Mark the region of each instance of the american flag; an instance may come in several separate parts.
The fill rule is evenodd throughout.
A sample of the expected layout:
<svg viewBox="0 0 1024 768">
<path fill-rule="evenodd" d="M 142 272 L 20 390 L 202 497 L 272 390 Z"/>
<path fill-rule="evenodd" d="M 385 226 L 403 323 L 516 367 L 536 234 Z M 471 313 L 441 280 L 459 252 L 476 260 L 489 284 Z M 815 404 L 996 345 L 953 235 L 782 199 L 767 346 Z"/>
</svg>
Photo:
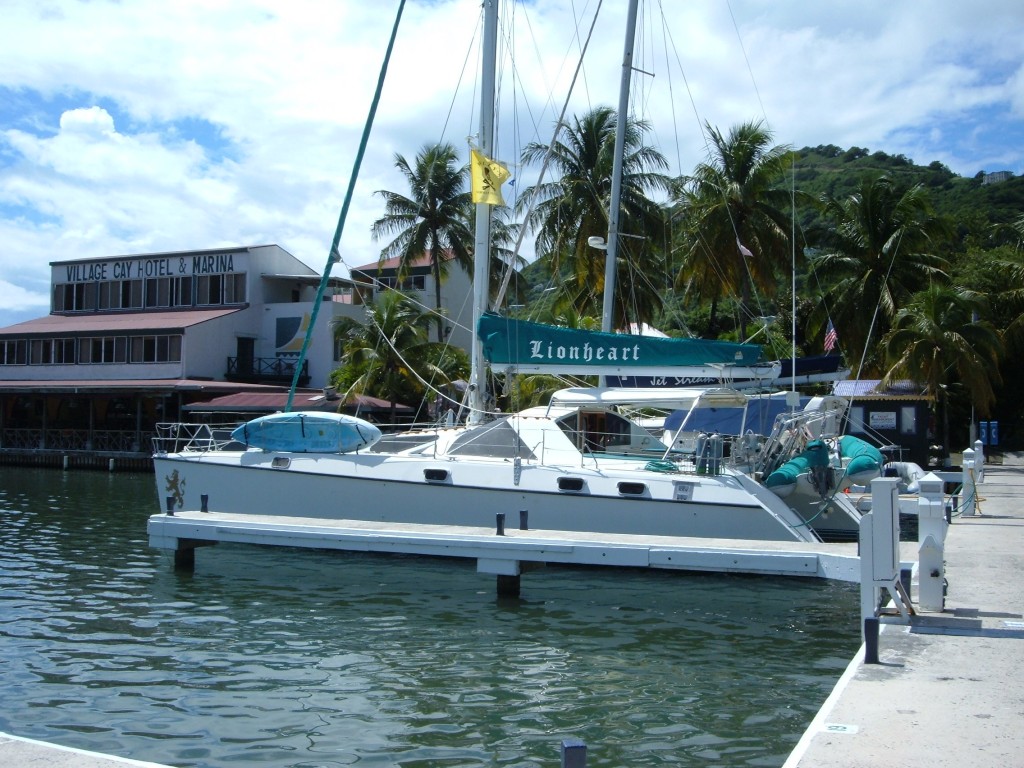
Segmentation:
<svg viewBox="0 0 1024 768">
<path fill-rule="evenodd" d="M 832 351 L 836 346 L 838 342 L 838 336 L 831 320 L 829 320 L 824 339 L 824 350 L 826 353 Z"/>
</svg>

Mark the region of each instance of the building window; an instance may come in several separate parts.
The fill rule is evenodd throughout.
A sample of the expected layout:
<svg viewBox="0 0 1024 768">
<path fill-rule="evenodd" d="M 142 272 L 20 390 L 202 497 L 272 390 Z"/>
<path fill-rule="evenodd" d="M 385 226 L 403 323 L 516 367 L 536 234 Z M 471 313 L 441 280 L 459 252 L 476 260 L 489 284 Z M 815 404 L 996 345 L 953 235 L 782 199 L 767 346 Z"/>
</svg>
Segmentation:
<svg viewBox="0 0 1024 768">
<path fill-rule="evenodd" d="M 908 435 L 912 435 L 917 434 L 916 419 L 917 410 L 915 406 L 901 406 L 900 429 L 901 434 Z"/>
<path fill-rule="evenodd" d="M 864 420 L 864 410 L 863 406 L 855 406 L 850 408 L 848 420 L 848 431 L 852 433 L 865 433 Z"/>
<path fill-rule="evenodd" d="M 206 275 L 200 276 L 197 280 L 197 295 L 196 304 L 202 306 L 214 306 L 222 304 L 223 275 L 218 274 L 214 275 Z"/>
<path fill-rule="evenodd" d="M 28 347 L 27 340 L 23 339 L 0 341 L 0 365 L 27 365 Z"/>
<path fill-rule="evenodd" d="M 99 364 L 122 363 L 127 362 L 127 337 L 85 337 L 79 341 L 79 363 L 88 364 Z"/>
<path fill-rule="evenodd" d="M 379 290 L 397 289 L 406 292 L 419 291 L 421 292 L 425 290 L 425 275 L 413 275 L 405 277 L 400 282 L 396 276 L 387 276 L 379 278 L 378 283 Z"/>
<path fill-rule="evenodd" d="M 28 342 L 29 354 L 28 363 L 34 365 L 69 364 L 75 364 L 75 339 L 67 338 L 55 338 L 53 339 L 33 339 Z"/>
<path fill-rule="evenodd" d="M 165 335 L 163 336 L 152 336 L 132 337 L 131 342 L 131 363 L 147 363 L 180 362 L 181 358 L 181 347 L 182 337 L 178 335 Z"/>
<path fill-rule="evenodd" d="M 97 305 L 97 283 L 90 282 L 88 283 L 59 283 L 54 286 L 53 310 L 59 312 L 71 312 L 96 310 Z"/>
<path fill-rule="evenodd" d="M 244 273 L 230 273 L 225 275 L 224 286 L 224 304 L 243 304 L 246 300 L 246 285 Z"/>
<path fill-rule="evenodd" d="M 30 343 L 30 355 L 29 360 L 32 365 L 49 364 L 52 362 L 53 352 L 53 343 L 51 339 L 33 339 Z"/>
<path fill-rule="evenodd" d="M 124 280 L 106 281 L 99 284 L 99 297 L 98 306 L 99 310 L 112 309 L 135 309 L 143 307 L 143 280 Z"/>
<path fill-rule="evenodd" d="M 151 278 L 146 280 L 146 307 L 169 307 L 171 304 L 171 278 L 163 277 L 161 278 Z"/>
<path fill-rule="evenodd" d="M 193 278 L 190 276 L 172 278 L 171 291 L 171 306 L 182 307 L 192 306 L 193 302 L 192 294 L 193 286 Z"/>
</svg>

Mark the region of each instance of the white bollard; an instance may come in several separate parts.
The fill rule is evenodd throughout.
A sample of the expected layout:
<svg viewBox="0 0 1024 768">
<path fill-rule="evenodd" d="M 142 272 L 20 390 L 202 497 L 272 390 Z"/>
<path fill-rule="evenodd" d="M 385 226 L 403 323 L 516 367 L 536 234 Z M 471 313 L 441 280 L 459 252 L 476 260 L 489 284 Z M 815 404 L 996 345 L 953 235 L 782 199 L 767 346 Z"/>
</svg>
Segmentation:
<svg viewBox="0 0 1024 768">
<path fill-rule="evenodd" d="M 977 498 L 977 492 L 975 470 L 975 453 L 971 448 L 963 451 L 962 470 L 961 516 L 974 516 Z"/>
<path fill-rule="evenodd" d="M 976 458 L 975 462 L 976 466 L 976 479 L 978 483 L 983 483 L 984 479 L 986 458 L 984 452 L 984 447 L 981 440 L 975 440 L 973 447 L 975 452 Z"/>
<path fill-rule="evenodd" d="M 872 511 L 861 517 L 859 534 L 861 569 L 861 613 L 864 620 L 876 617 L 882 596 L 881 589 L 893 589 L 900 572 L 898 478 L 876 478 L 871 481 Z"/>
<path fill-rule="evenodd" d="M 945 586 L 944 569 L 944 542 L 948 527 L 945 517 L 943 486 L 943 480 L 933 473 L 929 473 L 919 480 L 918 519 L 919 536 L 918 602 L 922 610 L 939 612 L 944 609 Z"/>
</svg>

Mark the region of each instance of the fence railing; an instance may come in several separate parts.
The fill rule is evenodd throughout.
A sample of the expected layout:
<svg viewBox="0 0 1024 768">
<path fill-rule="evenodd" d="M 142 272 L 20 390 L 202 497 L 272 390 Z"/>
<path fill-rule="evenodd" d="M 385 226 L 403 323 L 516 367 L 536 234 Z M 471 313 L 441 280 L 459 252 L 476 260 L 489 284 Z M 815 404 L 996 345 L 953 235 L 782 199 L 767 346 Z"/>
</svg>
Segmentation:
<svg viewBox="0 0 1024 768">
<path fill-rule="evenodd" d="M 81 452 L 149 454 L 153 432 L 149 430 L 111 430 L 16 428 L 6 428 L 0 431 L 0 449 Z"/>
</svg>

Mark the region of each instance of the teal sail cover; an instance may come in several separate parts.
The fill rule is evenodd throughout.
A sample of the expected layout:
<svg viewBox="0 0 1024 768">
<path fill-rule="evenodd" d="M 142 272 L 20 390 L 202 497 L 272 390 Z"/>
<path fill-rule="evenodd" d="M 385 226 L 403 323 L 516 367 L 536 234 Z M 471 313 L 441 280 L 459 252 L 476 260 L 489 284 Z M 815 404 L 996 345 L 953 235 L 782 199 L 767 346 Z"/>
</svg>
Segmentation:
<svg viewBox="0 0 1024 768">
<path fill-rule="evenodd" d="M 644 370 L 665 372 L 673 368 L 719 368 L 725 366 L 753 366 L 764 364 L 761 345 L 694 339 L 680 339 L 598 332 L 561 327 L 508 318 L 486 312 L 480 318 L 477 329 L 485 358 L 492 366 L 513 367 L 529 371 L 595 373 L 627 369 L 638 374 Z"/>
</svg>

